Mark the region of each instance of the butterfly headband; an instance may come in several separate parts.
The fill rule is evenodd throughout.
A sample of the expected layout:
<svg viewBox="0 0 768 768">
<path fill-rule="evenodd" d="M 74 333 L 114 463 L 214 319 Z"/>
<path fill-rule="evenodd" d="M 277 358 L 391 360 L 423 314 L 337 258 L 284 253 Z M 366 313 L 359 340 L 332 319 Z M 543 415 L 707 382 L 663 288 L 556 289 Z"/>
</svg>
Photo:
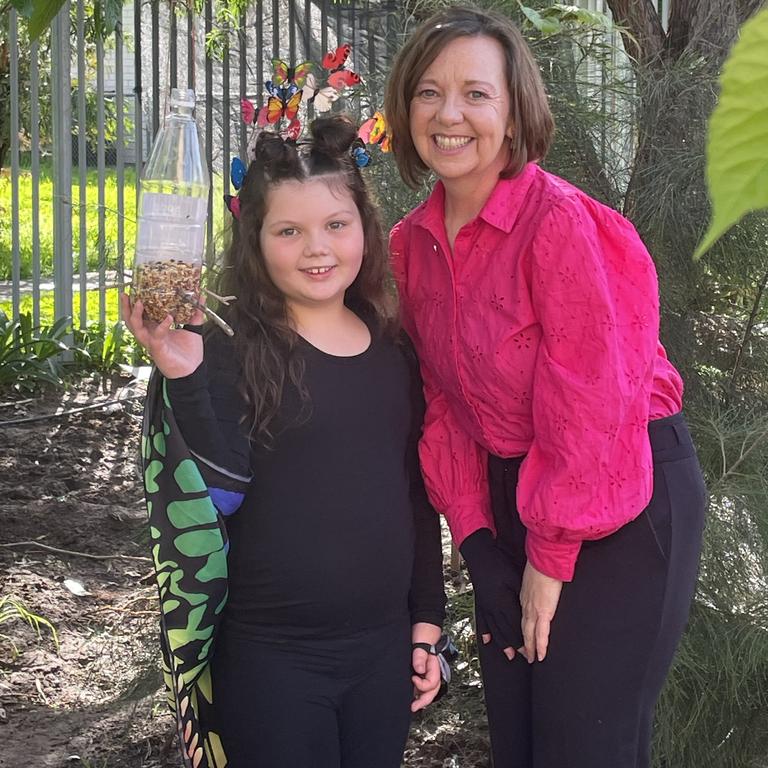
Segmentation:
<svg viewBox="0 0 768 768">
<path fill-rule="evenodd" d="M 272 60 L 273 78 L 265 83 L 268 102 L 258 110 L 251 101 L 245 98 L 241 99 L 241 115 L 244 122 L 254 127 L 248 150 L 248 158 L 252 157 L 255 140 L 262 130 L 272 130 L 284 140 L 298 142 L 303 126 L 299 116 L 302 105 L 320 114 L 329 111 L 346 89 L 359 85 L 362 81 L 361 76 L 345 66 L 351 52 L 350 44 L 344 44 L 324 55 L 320 67 L 311 62 L 304 62 L 294 67 L 277 58 Z M 390 151 L 384 118 L 382 112 L 377 112 L 362 125 L 355 140 L 350 148 L 350 154 L 358 169 L 370 165 L 371 157 L 365 144 L 378 144 L 382 152 Z M 240 191 L 247 172 L 246 164 L 239 158 L 233 158 L 230 174 L 232 185 L 236 191 Z M 224 200 L 228 208 L 237 219 L 240 214 L 240 201 L 238 195 L 225 195 Z M 322 71 L 326 83 L 321 86 L 315 73 Z"/>
</svg>

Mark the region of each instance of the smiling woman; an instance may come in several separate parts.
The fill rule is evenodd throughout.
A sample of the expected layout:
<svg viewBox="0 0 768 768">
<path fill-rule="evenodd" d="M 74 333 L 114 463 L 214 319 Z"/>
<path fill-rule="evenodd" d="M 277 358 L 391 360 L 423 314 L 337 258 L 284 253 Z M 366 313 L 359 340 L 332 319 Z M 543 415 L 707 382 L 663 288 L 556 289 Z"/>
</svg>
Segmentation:
<svg viewBox="0 0 768 768">
<path fill-rule="evenodd" d="M 648 768 L 653 710 L 686 620 L 696 578 L 705 503 L 701 473 L 681 411 L 682 382 L 658 340 L 658 294 L 654 264 L 629 221 L 541 168 L 554 128 L 540 74 L 524 39 L 508 19 L 495 13 L 453 6 L 425 21 L 405 44 L 391 71 L 385 103 L 396 161 L 404 180 L 415 187 L 429 170 L 439 179 L 429 199 L 392 228 L 390 244 L 393 268 L 401 299 L 403 320 L 419 355 L 427 405 L 419 457 L 433 505 L 444 513 L 472 576 L 487 711 L 495 768 Z"/>
<path fill-rule="evenodd" d="M 509 159 L 509 149 L 506 139 L 511 139 L 515 132 L 510 113 L 510 99 L 504 75 L 504 51 L 496 40 L 477 37 L 462 37 L 452 42 L 427 68 L 417 84 L 410 107 L 410 132 L 416 152 L 422 160 L 445 184 L 467 187 L 479 202 L 486 200 Z"/>
</svg>

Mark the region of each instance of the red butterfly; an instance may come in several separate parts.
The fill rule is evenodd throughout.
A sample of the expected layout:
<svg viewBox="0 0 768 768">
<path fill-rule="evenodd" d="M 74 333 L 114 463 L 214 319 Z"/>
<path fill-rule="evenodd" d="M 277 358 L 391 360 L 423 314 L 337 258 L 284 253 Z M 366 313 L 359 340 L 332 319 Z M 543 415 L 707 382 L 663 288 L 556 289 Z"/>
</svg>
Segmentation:
<svg viewBox="0 0 768 768">
<path fill-rule="evenodd" d="M 326 53 L 322 60 L 322 64 L 323 68 L 333 71 L 342 68 L 351 52 L 351 44 L 343 44 L 335 49 L 335 51 L 330 51 Z"/>
<path fill-rule="evenodd" d="M 285 129 L 280 132 L 280 135 L 283 140 L 289 140 L 296 141 L 300 135 L 302 127 L 299 119 L 293 118 Z"/>
<path fill-rule="evenodd" d="M 328 85 L 339 91 L 343 90 L 346 87 L 352 87 L 358 85 L 361 81 L 361 76 L 351 70 L 343 68 L 351 52 L 351 45 L 347 44 L 343 44 L 334 50 L 326 53 L 322 60 L 322 66 L 330 72 L 327 79 Z"/>
<path fill-rule="evenodd" d="M 255 123 L 256 119 L 256 111 L 252 102 L 246 98 L 241 98 L 241 115 L 244 122 L 249 125 Z"/>
</svg>

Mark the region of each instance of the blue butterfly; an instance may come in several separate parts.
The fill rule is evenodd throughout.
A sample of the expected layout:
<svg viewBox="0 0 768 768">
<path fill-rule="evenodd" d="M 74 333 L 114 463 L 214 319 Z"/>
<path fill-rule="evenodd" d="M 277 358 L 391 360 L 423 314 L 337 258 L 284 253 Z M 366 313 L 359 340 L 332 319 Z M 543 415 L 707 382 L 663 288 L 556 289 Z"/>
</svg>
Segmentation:
<svg viewBox="0 0 768 768">
<path fill-rule="evenodd" d="M 356 139 L 351 148 L 351 155 L 358 168 L 363 168 L 368 166 L 371 161 L 371 155 L 366 149 L 364 144 L 360 138 Z"/>
<path fill-rule="evenodd" d="M 231 182 L 235 189 L 238 190 L 242 187 L 243 182 L 247 172 L 245 165 L 239 157 L 233 157 L 231 164 Z"/>
<path fill-rule="evenodd" d="M 284 87 L 278 87 L 271 80 L 265 82 L 265 89 L 270 96 L 277 98 L 284 102 L 289 101 L 299 90 L 298 86 L 294 83 L 290 83 Z"/>
</svg>

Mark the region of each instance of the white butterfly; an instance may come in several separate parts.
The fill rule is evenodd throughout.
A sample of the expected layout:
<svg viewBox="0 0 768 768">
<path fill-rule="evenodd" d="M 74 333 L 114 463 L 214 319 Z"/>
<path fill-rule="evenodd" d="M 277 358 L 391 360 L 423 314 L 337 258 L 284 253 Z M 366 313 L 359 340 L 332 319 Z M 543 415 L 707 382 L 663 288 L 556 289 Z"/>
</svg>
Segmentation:
<svg viewBox="0 0 768 768">
<path fill-rule="evenodd" d="M 302 99 L 305 103 L 313 105 L 315 112 L 320 113 L 326 112 L 330 110 L 333 103 L 340 98 L 340 92 L 329 86 L 317 89 L 317 80 L 313 74 L 309 73 L 305 84 L 302 90 Z"/>
</svg>

